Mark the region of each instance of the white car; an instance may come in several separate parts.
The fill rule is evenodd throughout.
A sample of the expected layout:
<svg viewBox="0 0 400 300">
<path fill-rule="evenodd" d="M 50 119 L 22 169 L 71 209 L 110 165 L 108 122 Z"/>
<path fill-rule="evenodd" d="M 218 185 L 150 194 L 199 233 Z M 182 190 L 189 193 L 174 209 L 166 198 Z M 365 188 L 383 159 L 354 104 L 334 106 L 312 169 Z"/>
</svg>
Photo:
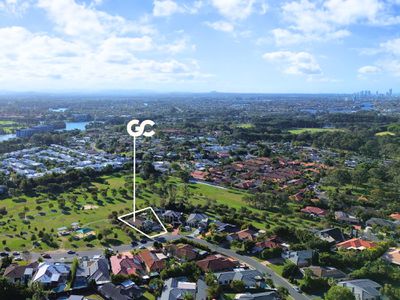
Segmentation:
<svg viewBox="0 0 400 300">
<path fill-rule="evenodd" d="M 301 289 L 297 286 L 293 286 L 293 288 L 296 292 L 301 293 L 302 293 Z"/>
</svg>

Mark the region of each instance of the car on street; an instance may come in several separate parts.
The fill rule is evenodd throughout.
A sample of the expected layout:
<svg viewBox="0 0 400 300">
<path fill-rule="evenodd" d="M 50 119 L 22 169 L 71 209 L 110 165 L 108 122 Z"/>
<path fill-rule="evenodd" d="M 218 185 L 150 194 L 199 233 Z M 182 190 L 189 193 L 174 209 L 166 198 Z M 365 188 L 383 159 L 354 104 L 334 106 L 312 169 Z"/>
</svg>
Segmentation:
<svg viewBox="0 0 400 300">
<path fill-rule="evenodd" d="M 296 292 L 301 293 L 302 293 L 301 289 L 297 286 L 293 286 L 293 288 Z"/>
<path fill-rule="evenodd" d="M 46 253 L 43 253 L 42 256 L 43 258 L 50 259 L 51 258 L 50 254 Z"/>
<path fill-rule="evenodd" d="M 67 254 L 72 255 L 76 253 L 76 252 L 72 250 L 68 250 Z"/>
</svg>

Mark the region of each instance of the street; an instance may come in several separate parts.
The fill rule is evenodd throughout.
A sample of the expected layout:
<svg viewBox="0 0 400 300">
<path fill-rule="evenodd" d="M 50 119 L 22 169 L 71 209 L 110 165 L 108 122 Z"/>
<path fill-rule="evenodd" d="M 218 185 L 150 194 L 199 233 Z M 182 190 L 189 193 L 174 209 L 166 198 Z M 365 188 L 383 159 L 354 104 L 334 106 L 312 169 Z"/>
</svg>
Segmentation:
<svg viewBox="0 0 400 300">
<path fill-rule="evenodd" d="M 208 247 L 213 251 L 232 257 L 248 265 L 262 273 L 267 274 L 273 281 L 276 287 L 282 286 L 288 289 L 290 295 L 296 300 L 309 300 L 309 297 L 296 291 L 290 283 L 285 279 L 277 274 L 271 269 L 258 261 L 250 257 L 241 255 L 229 249 L 223 248 L 198 238 L 189 238 L 192 240 Z M 94 250 L 78 251 L 72 255 L 67 254 L 67 251 L 63 251 L 45 252 L 51 255 L 51 259 L 44 259 L 47 261 L 71 260 L 75 257 L 81 257 L 85 256 L 92 257 L 96 255 L 101 255 L 104 253 L 104 249 L 92 249 Z M 114 252 L 123 252 L 130 251 L 134 249 L 137 249 L 142 246 L 147 247 L 152 246 L 154 241 L 149 241 L 146 243 L 137 245 L 133 247 L 132 245 L 124 245 L 113 247 Z M 168 242 L 175 239 L 184 238 L 184 236 L 176 235 L 169 235 L 171 234 L 163 236 Z M 31 253 L 32 260 L 36 260 L 42 256 L 38 253 Z"/>
</svg>

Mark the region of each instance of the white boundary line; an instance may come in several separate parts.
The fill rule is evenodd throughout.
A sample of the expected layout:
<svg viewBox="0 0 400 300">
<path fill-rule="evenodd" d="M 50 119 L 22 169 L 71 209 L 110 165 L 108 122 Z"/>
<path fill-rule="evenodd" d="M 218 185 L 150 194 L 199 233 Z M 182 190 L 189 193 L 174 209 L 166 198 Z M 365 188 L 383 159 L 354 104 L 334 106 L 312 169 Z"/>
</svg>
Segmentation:
<svg viewBox="0 0 400 300">
<path fill-rule="evenodd" d="M 133 137 L 133 222 L 137 221 L 136 220 L 136 137 Z"/>
<path fill-rule="evenodd" d="M 132 228 L 141 234 L 145 236 L 150 239 L 153 239 L 157 237 L 165 234 L 168 233 L 168 232 L 164 225 L 152 207 L 148 207 L 143 209 L 137 210 L 134 212 L 129 213 L 118 217 L 118 221 L 119 220 L 125 224 Z M 151 236 L 147 234 L 140 230 L 136 227 L 124 220 L 122 219 L 133 214 L 135 220 L 135 214 L 146 210 L 150 209 L 156 218 L 157 220 L 161 225 L 164 231 L 158 234 L 153 235 Z"/>
<path fill-rule="evenodd" d="M 154 135 L 154 130 L 148 132 L 144 132 L 145 127 L 146 125 L 153 126 L 155 123 L 151 120 L 145 120 L 141 123 L 137 119 L 130 121 L 127 125 L 127 131 L 129 135 L 133 137 L 132 153 L 133 163 L 133 171 L 132 169 L 133 177 L 133 212 L 118 217 L 118 220 L 129 226 L 148 238 L 151 239 L 164 234 L 168 233 L 168 232 L 164 225 L 159 218 L 152 207 L 148 207 L 140 210 L 136 210 L 136 137 L 143 135 L 149 137 Z M 122 219 L 132 214 L 134 224 L 136 221 L 136 214 L 149 208 L 155 216 L 158 221 L 161 225 L 164 231 L 164 232 L 151 236 L 148 235 L 126 221 Z M 135 131 L 132 131 L 132 125 L 140 125 L 135 127 Z"/>
</svg>

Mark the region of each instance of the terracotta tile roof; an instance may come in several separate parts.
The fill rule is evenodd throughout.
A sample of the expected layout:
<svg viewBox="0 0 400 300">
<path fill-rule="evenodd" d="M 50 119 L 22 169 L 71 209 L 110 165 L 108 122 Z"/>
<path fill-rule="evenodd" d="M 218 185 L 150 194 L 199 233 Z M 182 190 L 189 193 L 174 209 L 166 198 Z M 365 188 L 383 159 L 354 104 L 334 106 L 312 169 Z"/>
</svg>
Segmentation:
<svg viewBox="0 0 400 300">
<path fill-rule="evenodd" d="M 400 213 L 394 213 L 390 215 L 391 218 L 396 220 L 400 220 Z"/>
<path fill-rule="evenodd" d="M 197 265 L 205 272 L 209 271 L 214 272 L 226 270 L 231 270 L 239 265 L 239 262 L 231 258 L 221 255 L 216 254 L 218 255 L 211 255 L 202 260 L 196 262 Z"/>
<path fill-rule="evenodd" d="M 193 171 L 191 174 L 191 175 L 194 179 L 201 180 L 206 180 L 206 179 L 209 174 L 208 172 L 198 171 Z"/>
<path fill-rule="evenodd" d="M 282 246 L 283 240 L 279 237 L 277 235 L 273 235 L 264 241 L 258 242 L 256 243 L 256 247 L 265 249 L 268 248 L 282 248 Z"/>
<path fill-rule="evenodd" d="M 336 246 L 339 248 L 348 249 L 352 249 L 361 250 L 373 248 L 377 246 L 377 244 L 373 242 L 366 241 L 359 238 L 354 238 L 337 244 Z"/>
<path fill-rule="evenodd" d="M 159 259 L 154 252 L 146 249 L 140 252 L 139 255 L 142 259 L 146 266 L 148 270 L 152 272 L 156 271 L 157 272 L 165 268 L 165 260 L 163 259 Z"/>
<path fill-rule="evenodd" d="M 116 275 L 118 274 L 127 275 L 133 274 L 136 275 L 142 271 L 143 271 L 142 262 L 143 264 L 142 258 L 137 255 L 133 255 L 133 254 L 129 252 L 125 252 L 110 257 L 110 261 L 111 265 L 112 273 Z"/>
<path fill-rule="evenodd" d="M 250 229 L 246 229 L 239 231 L 230 235 L 235 239 L 244 240 L 253 240 L 255 239 L 254 236 L 256 232 L 254 230 Z"/>
<path fill-rule="evenodd" d="M 168 246 L 166 246 L 167 251 L 168 251 L 172 254 L 180 258 L 184 258 L 188 260 L 193 260 L 197 257 L 197 253 L 193 247 L 189 245 L 185 244 L 180 244 L 178 245 L 172 244 Z"/>
<path fill-rule="evenodd" d="M 320 216 L 325 216 L 327 213 L 327 211 L 318 207 L 310 206 L 306 206 L 305 208 L 301 209 L 301 212 L 305 213 L 312 214 Z"/>
</svg>

